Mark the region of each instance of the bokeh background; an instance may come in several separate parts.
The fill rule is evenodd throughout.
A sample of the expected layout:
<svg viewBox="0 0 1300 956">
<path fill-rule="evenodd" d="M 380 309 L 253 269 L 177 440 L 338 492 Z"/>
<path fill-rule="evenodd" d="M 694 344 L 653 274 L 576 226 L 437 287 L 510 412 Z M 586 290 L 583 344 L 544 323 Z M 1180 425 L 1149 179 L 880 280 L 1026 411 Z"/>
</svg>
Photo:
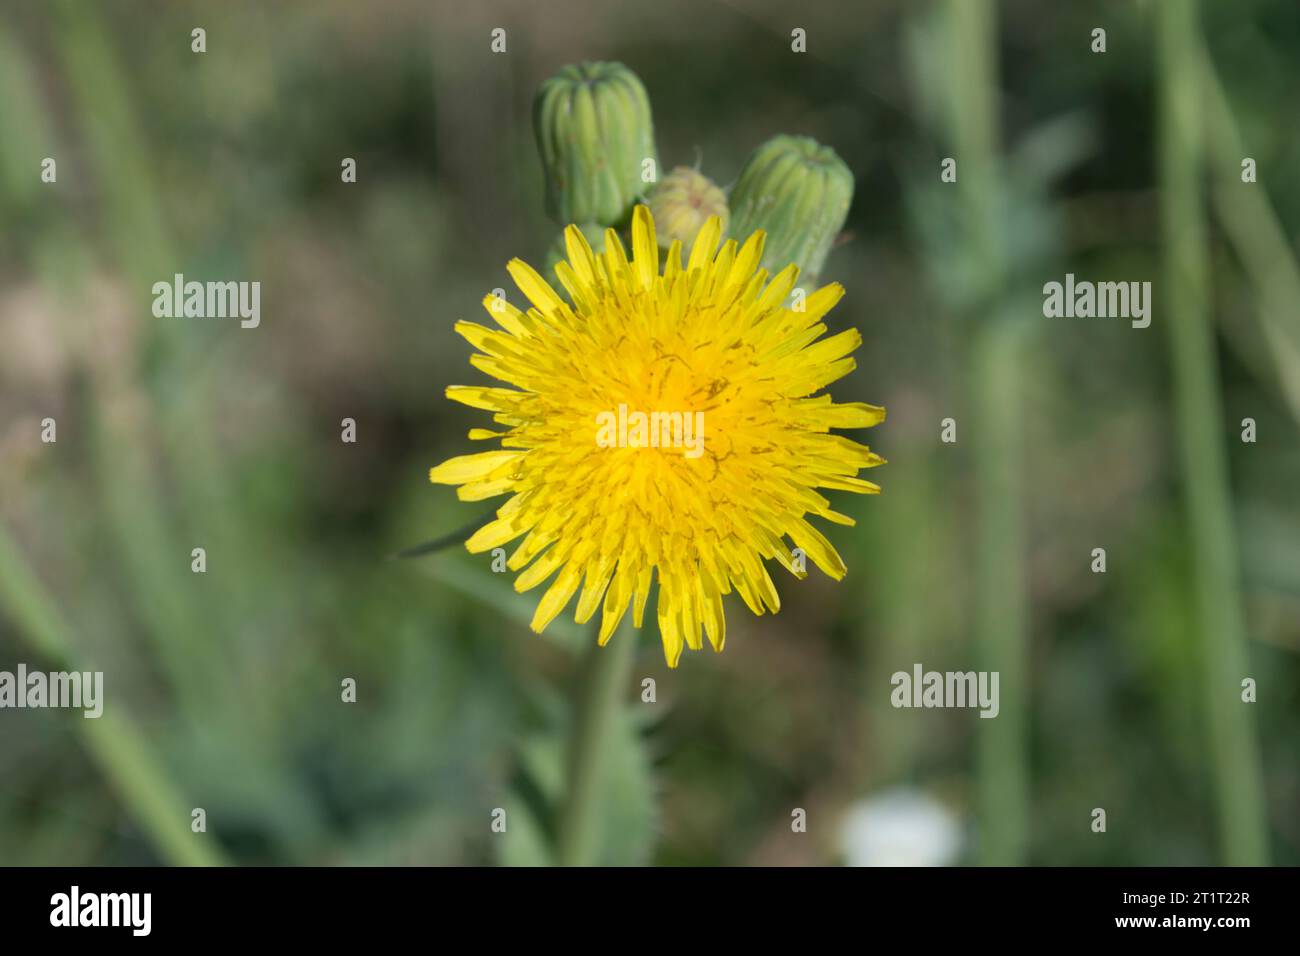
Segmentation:
<svg viewBox="0 0 1300 956">
<path fill-rule="evenodd" d="M 858 182 L 847 228 L 824 273 L 849 290 L 829 322 L 863 330 L 858 370 L 833 388 L 838 399 L 887 405 L 889 420 L 866 437 L 887 459 L 879 498 L 832 494 L 858 527 L 826 529 L 851 568 L 845 580 L 776 578 L 784 609 L 761 619 L 730 603 L 727 651 L 690 654 L 668 672 L 652 621 L 641 635 L 596 813 L 601 862 L 675 864 L 998 863 L 1123 865 L 1300 862 L 1300 277 L 1294 247 L 1300 231 L 1300 8 L 1291 0 L 1203 3 L 1198 23 L 1139 2 L 658 2 L 93 2 L 0 0 L 0 668 L 103 669 L 108 703 L 100 721 L 61 711 L 0 711 L 0 864 L 520 864 L 552 862 L 575 697 L 594 630 L 560 619 L 539 637 L 526 628 L 535 600 L 458 547 L 399 562 L 393 552 L 466 526 L 482 512 L 426 478 L 487 417 L 444 400 L 445 385 L 481 382 L 452 326 L 498 286 L 513 255 L 540 263 L 558 228 L 545 219 L 529 107 L 538 83 L 568 61 L 615 58 L 638 72 L 650 93 L 663 169 L 684 163 L 729 186 L 751 148 L 775 133 L 810 134 L 842 155 Z M 262 325 L 153 318 L 150 286 L 175 274 L 262 282 Z M 891 708 L 889 675 L 918 663 L 935 670 L 1000 670 L 1002 714 Z M 1041 286 L 1070 272 L 1087 279 L 1154 282 L 1154 323 L 1042 318 Z M 958 183 L 940 183 L 940 160 L 959 157 Z M 1241 678 L 1258 681 L 1258 703 L 1239 703 Z M 1241 157 L 1258 161 L 1259 183 L 1240 182 Z M 358 183 L 340 183 L 341 158 L 357 159 Z M 57 185 L 38 178 L 45 156 L 58 159 Z M 57 444 L 40 443 L 42 418 L 57 419 Z M 340 442 L 342 418 L 357 419 L 358 443 Z M 494 27 L 507 29 L 507 54 L 488 49 Z M 792 28 L 807 30 L 808 53 L 791 53 Z M 207 53 L 190 52 L 193 27 L 207 29 Z M 207 573 L 190 572 L 193 547 L 207 549 Z M 1107 53 L 1091 52 L 1092 28 L 1107 29 Z M 1107 573 L 1090 572 L 1094 547 L 1107 549 Z M 344 677 L 358 681 L 357 703 L 339 700 Z M 191 833 L 193 807 L 206 809 L 208 832 Z M 956 420 L 957 443 L 940 442 L 940 421 Z M 507 809 L 507 833 L 491 832 L 493 809 Z M 1258 441 L 1240 441 L 1244 417 L 1257 421 Z M 1107 810 L 1107 833 L 1092 832 L 1093 808 Z M 656 680 L 657 702 L 641 702 L 642 679 Z"/>
</svg>

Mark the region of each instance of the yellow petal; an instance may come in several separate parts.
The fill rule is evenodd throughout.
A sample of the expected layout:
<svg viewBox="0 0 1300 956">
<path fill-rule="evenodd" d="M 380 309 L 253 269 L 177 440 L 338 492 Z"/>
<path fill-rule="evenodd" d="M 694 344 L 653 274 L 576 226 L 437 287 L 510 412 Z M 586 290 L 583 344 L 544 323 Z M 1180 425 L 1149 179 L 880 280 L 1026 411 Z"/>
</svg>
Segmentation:
<svg viewBox="0 0 1300 956">
<path fill-rule="evenodd" d="M 539 633 L 563 610 L 579 586 L 582 575 L 581 569 L 574 563 L 569 562 L 538 604 L 530 625 L 532 630 Z"/>
<path fill-rule="evenodd" d="M 658 251 L 653 220 L 649 208 L 639 204 L 635 209 L 632 224 L 633 253 L 636 272 L 642 288 L 650 288 L 654 280 L 658 275 Z"/>
<path fill-rule="evenodd" d="M 523 294 L 544 314 L 559 312 L 563 310 L 564 305 L 563 301 L 544 278 L 523 260 L 515 258 L 508 263 L 507 270 Z"/>
<path fill-rule="evenodd" d="M 564 232 L 564 237 L 568 261 L 578 279 L 587 286 L 596 282 L 595 257 L 589 243 L 579 228 L 575 225 L 568 225 Z"/>
<path fill-rule="evenodd" d="M 521 452 L 509 451 L 492 451 L 455 457 L 446 461 L 430 470 L 430 481 L 434 483 L 456 485 L 484 478 L 497 469 L 522 457 Z"/>
<path fill-rule="evenodd" d="M 711 216 L 701 228 L 694 241 L 687 266 L 688 273 L 697 269 L 702 269 L 712 261 L 721 237 L 721 223 L 719 217 Z"/>
</svg>

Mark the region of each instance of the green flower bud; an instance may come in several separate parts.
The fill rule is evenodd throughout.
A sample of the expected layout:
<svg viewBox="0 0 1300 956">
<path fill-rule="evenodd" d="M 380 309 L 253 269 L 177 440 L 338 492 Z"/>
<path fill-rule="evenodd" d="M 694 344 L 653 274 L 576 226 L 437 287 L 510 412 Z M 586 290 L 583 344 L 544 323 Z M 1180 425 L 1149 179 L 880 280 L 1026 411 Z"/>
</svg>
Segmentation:
<svg viewBox="0 0 1300 956">
<path fill-rule="evenodd" d="M 547 250 L 543 275 L 549 279 L 553 278 L 558 283 L 558 276 L 555 272 L 555 266 L 561 261 L 567 260 L 567 249 L 563 229 Z M 595 253 L 599 254 L 603 252 L 605 245 L 605 227 L 592 223 L 578 225 L 578 227 Z M 558 284 L 555 288 L 562 291 Z"/>
<path fill-rule="evenodd" d="M 649 100 L 640 79 L 622 64 L 600 62 L 566 66 L 542 84 L 533 106 L 534 128 L 546 182 L 546 211 L 559 224 L 591 222 L 609 226 L 623 225 L 629 218 L 634 205 L 652 179 L 658 162 Z M 643 169 L 652 176 L 643 180 Z"/>
<path fill-rule="evenodd" d="M 775 137 L 758 147 L 747 161 L 729 198 L 733 219 L 729 235 L 743 242 L 755 229 L 763 229 L 767 234 L 762 266 L 773 273 L 794 262 L 804 274 L 815 277 L 820 273 L 828 253 L 847 216 L 854 187 L 852 172 L 833 150 L 808 137 L 780 136 Z"/>
<path fill-rule="evenodd" d="M 647 201 L 654 220 L 659 244 L 668 248 L 673 240 L 679 240 L 688 251 L 699 230 L 711 216 L 717 215 L 725 232 L 730 218 L 725 193 L 708 178 L 692 168 L 678 166 L 648 193 Z"/>
</svg>

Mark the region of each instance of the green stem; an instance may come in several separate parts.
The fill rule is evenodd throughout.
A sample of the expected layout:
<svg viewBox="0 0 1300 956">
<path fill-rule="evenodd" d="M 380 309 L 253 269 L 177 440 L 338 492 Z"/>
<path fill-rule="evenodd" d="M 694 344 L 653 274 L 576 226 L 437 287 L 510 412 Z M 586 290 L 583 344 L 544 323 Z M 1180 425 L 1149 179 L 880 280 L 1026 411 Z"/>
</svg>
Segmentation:
<svg viewBox="0 0 1300 956">
<path fill-rule="evenodd" d="M 1191 538 L 1204 676 L 1205 710 L 1208 725 L 1223 858 L 1228 865 L 1264 865 L 1268 863 L 1267 832 L 1258 744 L 1249 707 L 1240 700 L 1240 681 L 1250 675 L 1232 515 L 1221 396 L 1217 376 L 1216 346 L 1207 307 L 1210 264 L 1201 190 L 1203 140 L 1200 125 L 1203 103 L 1196 10 L 1193 0 L 1164 0 L 1158 4 L 1161 210 L 1167 324 L 1172 357 L 1176 413 Z"/>
<path fill-rule="evenodd" d="M 864 527 L 873 537 L 868 545 L 892 557 L 873 572 L 879 579 L 869 607 L 864 592 L 857 614 L 865 664 L 860 722 L 862 743 L 855 751 L 861 791 L 869 791 L 887 783 L 914 780 L 917 769 L 924 764 L 925 738 L 919 724 L 893 706 L 890 694 L 880 692 L 882 675 L 910 669 L 912 662 L 923 661 L 935 634 L 942 632 L 942 603 L 932 600 L 928 588 L 946 550 L 938 539 L 952 527 L 951 497 L 940 493 L 931 463 L 936 452 L 933 444 L 920 440 L 899 440 L 896 435 L 891 447 L 886 505 Z"/>
<path fill-rule="evenodd" d="M 190 809 L 131 719 L 106 707 L 99 718 L 77 718 L 74 725 L 82 735 L 88 751 L 163 858 L 172 864 L 192 866 L 223 865 L 226 861 L 210 836 L 189 831 Z M 49 595 L 28 567 L 6 531 L 0 527 L 0 606 L 14 622 L 17 633 L 40 655 L 66 670 L 87 671 L 86 662 L 75 661 L 74 649 L 67 638 L 68 631 Z"/>
<path fill-rule="evenodd" d="M 638 634 L 636 630 L 623 625 L 604 648 L 593 642 L 586 656 L 584 681 L 573 724 L 569 756 L 568 791 L 562 808 L 556 857 L 561 866 L 590 866 L 599 863 L 601 810 L 599 803 L 606 773 L 609 744 L 621 706 L 621 700 L 633 662 Z"/>
<path fill-rule="evenodd" d="M 1024 351 L 1015 326 L 1002 322 L 987 325 L 976 340 L 974 359 L 974 397 L 980 433 L 975 472 L 978 553 L 976 563 L 976 636 L 981 669 L 999 673 L 999 714 L 995 719 L 978 721 L 977 734 L 980 859 L 986 865 L 1022 865 L 1027 851 L 1028 787 L 1025 724 L 1028 673 L 1027 610 L 1022 460 L 1020 372 Z"/>
<path fill-rule="evenodd" d="M 987 865 L 1022 865 L 1028 846 L 1028 779 L 1025 715 L 1028 646 L 1025 574 L 1025 532 L 1022 506 L 1020 366 L 1023 354 L 1020 336 L 999 314 L 1007 283 L 1006 253 L 1001 240 L 998 196 L 1001 191 L 996 9 L 991 0 L 948 0 L 948 42 L 952 57 L 951 122 L 960 172 L 958 183 L 966 217 L 966 252 L 982 275 L 981 296 L 969 317 L 978 330 L 973 339 L 972 402 L 979 444 L 974 475 L 976 501 L 975 642 L 981 668 L 999 673 L 1000 711 L 996 719 L 977 721 L 979 861 Z"/>
<path fill-rule="evenodd" d="M 1295 304 L 1300 301 L 1300 271 L 1286 231 L 1269 201 L 1265 184 L 1241 182 L 1241 162 L 1248 154 L 1225 92 L 1202 41 L 1198 43 L 1198 56 L 1207 124 L 1211 132 L 1206 143 L 1217 175 L 1213 196 L 1219 220 L 1257 291 L 1258 324 L 1267 345 L 1266 356 L 1275 369 L 1276 386 L 1286 401 L 1294 418 L 1300 422 L 1300 329 L 1294 319 Z"/>
<path fill-rule="evenodd" d="M 999 120 L 997 73 L 997 33 L 995 7 L 992 0 L 949 0 L 948 45 L 952 57 L 950 119 L 959 167 L 959 196 L 964 207 L 966 238 L 965 254 L 979 263 L 987 306 L 1003 291 L 1006 266 L 999 236 L 998 197 L 1001 186 L 998 174 Z"/>
<path fill-rule="evenodd" d="M 118 541 L 124 570 L 138 597 L 136 602 L 160 662 L 184 709 L 193 706 L 194 698 L 210 688 L 215 673 L 193 657 L 201 622 L 187 611 L 185 598 L 191 546 L 180 542 L 158 504 L 166 498 L 158 491 L 151 458 L 155 440 L 154 415 L 134 356 L 122 356 L 121 365 L 101 368 L 81 413 L 92 438 L 94 476 L 102 498 L 98 503 Z M 156 178 L 115 51 L 97 10 L 66 0 L 59 0 L 45 8 L 88 155 L 103 170 L 113 170 L 112 187 L 103 191 L 104 220 L 112 246 L 137 305 L 155 280 L 173 272 L 158 197 L 151 185 Z M 170 341 L 178 327 L 169 322 L 151 325 Z M 132 413 L 112 417 L 106 409 L 132 405 Z"/>
</svg>

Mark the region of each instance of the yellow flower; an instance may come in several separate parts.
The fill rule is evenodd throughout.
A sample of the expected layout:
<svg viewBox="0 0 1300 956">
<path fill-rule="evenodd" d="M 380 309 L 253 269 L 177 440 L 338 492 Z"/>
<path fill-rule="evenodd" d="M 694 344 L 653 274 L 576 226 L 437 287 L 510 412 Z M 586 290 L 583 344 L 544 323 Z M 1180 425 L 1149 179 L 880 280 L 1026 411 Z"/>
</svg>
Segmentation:
<svg viewBox="0 0 1300 956">
<path fill-rule="evenodd" d="M 431 481 L 459 486 L 458 497 L 466 502 L 510 494 L 493 519 L 466 541 L 474 554 L 524 538 L 507 562 L 522 593 L 556 575 L 536 609 L 531 628 L 540 633 L 581 589 L 575 619 L 584 623 L 603 605 L 599 643 L 606 644 L 631 602 L 634 624 L 640 628 L 656 571 L 659 586 L 657 617 L 667 663 L 675 668 L 683 647 L 701 648 L 703 632 L 718 652 L 726 640 L 722 597 L 734 589 L 754 614 L 779 610 L 779 597 L 763 561 L 774 558 L 801 579 L 804 555 L 835 580 L 847 571 L 839 553 L 806 516 L 852 526 L 816 488 L 876 494 L 880 488 L 856 475 L 884 459 L 830 429 L 869 427 L 883 421 L 885 410 L 865 403 L 836 404 L 820 390 L 856 367 L 850 354 L 862 341 L 856 328 L 826 338 L 822 319 L 844 293 L 837 282 L 813 292 L 796 308 L 785 307 L 799 272 L 792 264 L 771 279 L 759 268 L 765 234 L 756 231 L 741 247 L 729 240 L 717 251 L 722 229 L 716 216 L 700 230 L 684 268 L 680 242 L 671 245 L 661 274 L 652 215 L 640 205 L 633 216 L 631 261 L 613 229 L 606 232 L 604 254 L 596 254 L 576 227 L 565 230 L 568 259 L 555 269 L 571 300 L 567 302 L 532 268 L 516 258 L 506 268 L 533 307 L 524 313 L 491 294 L 483 304 L 501 331 L 461 321 L 455 329 L 477 349 L 470 364 L 515 388 L 449 386 L 448 398 L 491 412 L 502 430 L 472 429 L 470 439 L 500 439 L 500 449 L 453 458 L 432 469 Z"/>
</svg>

